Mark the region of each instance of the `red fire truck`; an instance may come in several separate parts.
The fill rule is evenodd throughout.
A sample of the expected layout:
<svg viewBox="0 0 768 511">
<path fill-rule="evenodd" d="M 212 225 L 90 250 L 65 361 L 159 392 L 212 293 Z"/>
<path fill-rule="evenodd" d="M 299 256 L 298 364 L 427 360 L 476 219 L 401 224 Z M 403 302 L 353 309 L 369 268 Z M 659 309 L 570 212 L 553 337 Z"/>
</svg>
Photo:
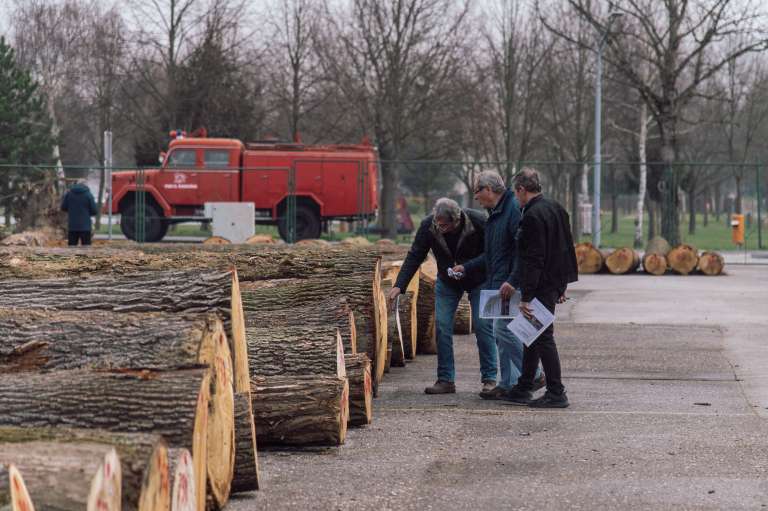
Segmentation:
<svg viewBox="0 0 768 511">
<path fill-rule="evenodd" d="M 170 142 L 167 154 L 161 155 L 162 164 L 159 169 L 114 172 L 112 180 L 113 192 L 113 213 L 121 213 L 121 229 L 128 239 L 136 239 L 137 190 L 145 193 L 144 219 L 145 241 L 160 241 L 165 235 L 169 225 L 184 222 L 210 222 L 204 215 L 204 204 L 210 202 L 252 202 L 255 207 L 257 223 L 277 224 L 281 237 L 286 238 L 289 196 L 295 197 L 295 240 L 319 237 L 324 222 L 335 219 L 352 220 L 374 217 L 377 209 L 377 178 L 378 154 L 376 148 L 366 141 L 356 145 L 304 145 L 300 143 L 246 143 L 233 139 L 198 137 L 178 137 Z"/>
</svg>

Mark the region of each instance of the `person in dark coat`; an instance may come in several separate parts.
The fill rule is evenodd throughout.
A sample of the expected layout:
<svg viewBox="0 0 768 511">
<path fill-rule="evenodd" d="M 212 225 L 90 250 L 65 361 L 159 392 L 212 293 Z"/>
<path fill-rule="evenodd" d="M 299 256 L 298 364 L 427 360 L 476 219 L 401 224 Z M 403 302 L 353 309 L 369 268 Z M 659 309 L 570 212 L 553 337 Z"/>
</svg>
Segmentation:
<svg viewBox="0 0 768 511">
<path fill-rule="evenodd" d="M 488 210 L 489 215 L 486 225 L 484 250 L 482 255 L 453 269 L 465 273 L 470 277 L 483 273 L 487 275 L 482 289 L 499 290 L 501 297 L 505 300 L 511 299 L 518 285 L 515 279 L 515 266 L 517 258 L 517 249 L 516 236 L 521 215 L 519 205 L 512 191 L 507 189 L 503 179 L 497 172 L 485 171 L 477 174 L 474 185 L 474 195 L 476 200 Z M 479 395 L 484 399 L 503 399 L 504 394 L 516 384 L 522 371 L 523 345 L 507 327 L 510 319 L 496 319 L 492 320 L 495 342 L 497 346 L 501 377 L 498 384 L 495 388 L 483 390 Z M 543 380 L 539 380 L 538 384 L 543 386 Z"/>
<path fill-rule="evenodd" d="M 578 280 L 578 270 L 568 213 L 559 203 L 542 195 L 539 175 L 535 169 L 525 168 L 515 175 L 513 182 L 516 197 L 523 207 L 523 213 L 518 235 L 519 263 L 516 274 L 522 296 L 519 308 L 526 317 L 532 317 L 530 303 L 535 297 L 554 315 L 556 303 L 564 303 L 567 284 Z M 569 404 L 564 385 L 561 380 L 561 366 L 554 338 L 554 324 L 552 324 L 528 347 L 524 348 L 522 373 L 516 386 L 508 392 L 507 399 L 514 402 L 540 408 L 566 408 Z M 533 383 L 539 360 L 543 367 L 546 379 L 546 391 L 542 397 L 532 400 Z"/>
<path fill-rule="evenodd" d="M 479 318 L 478 306 L 480 289 L 485 277 L 484 271 L 460 280 L 449 275 L 447 271 L 454 266 L 476 257 L 482 252 L 484 244 L 485 215 L 475 210 L 463 209 L 454 200 L 443 198 L 436 202 L 433 212 L 422 221 L 411 247 L 400 270 L 395 284 L 388 296 L 390 303 L 405 289 L 431 249 L 437 262 L 438 273 L 435 291 L 435 322 L 438 357 L 437 382 L 424 390 L 428 394 L 455 393 L 455 374 L 453 344 L 453 329 L 456 310 L 464 293 L 468 293 L 479 354 L 483 388 L 495 388 L 497 369 L 497 354 L 490 322 Z"/>
<path fill-rule="evenodd" d="M 77 246 L 78 242 L 85 246 L 91 244 L 92 228 L 91 217 L 99 213 L 93 196 L 87 186 L 82 182 L 78 182 L 67 191 L 62 199 L 61 210 L 68 213 L 68 246 Z"/>
</svg>

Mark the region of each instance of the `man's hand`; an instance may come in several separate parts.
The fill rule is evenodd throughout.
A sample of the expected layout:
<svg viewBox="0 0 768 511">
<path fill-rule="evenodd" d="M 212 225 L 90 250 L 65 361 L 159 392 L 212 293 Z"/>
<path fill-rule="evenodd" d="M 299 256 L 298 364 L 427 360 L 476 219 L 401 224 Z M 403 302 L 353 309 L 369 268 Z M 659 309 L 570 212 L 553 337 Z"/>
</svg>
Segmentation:
<svg viewBox="0 0 768 511">
<path fill-rule="evenodd" d="M 556 302 L 557 304 L 561 304 L 565 303 L 568 299 L 568 298 L 565 293 L 558 298 Z"/>
<path fill-rule="evenodd" d="M 394 306 L 396 302 L 398 295 L 400 295 L 401 291 L 402 290 L 398 287 L 393 287 L 389 292 L 387 296 L 388 301 L 388 305 L 391 310 L 394 310 Z"/>
<path fill-rule="evenodd" d="M 508 300 L 512 297 L 515 292 L 515 288 L 510 284 L 508 282 L 504 282 L 499 289 L 500 295 L 504 300 Z"/>
<path fill-rule="evenodd" d="M 531 307 L 530 306 L 529 302 L 525 302 L 521 301 L 519 304 L 519 308 L 525 317 L 529 319 L 533 317 L 533 312 Z"/>
<path fill-rule="evenodd" d="M 459 280 L 465 276 L 465 270 L 463 265 L 457 265 L 452 268 L 451 267 L 451 272 L 455 275 L 451 275 L 451 277 L 457 280 Z M 461 276 L 456 276 L 455 274 L 459 274 Z"/>
</svg>

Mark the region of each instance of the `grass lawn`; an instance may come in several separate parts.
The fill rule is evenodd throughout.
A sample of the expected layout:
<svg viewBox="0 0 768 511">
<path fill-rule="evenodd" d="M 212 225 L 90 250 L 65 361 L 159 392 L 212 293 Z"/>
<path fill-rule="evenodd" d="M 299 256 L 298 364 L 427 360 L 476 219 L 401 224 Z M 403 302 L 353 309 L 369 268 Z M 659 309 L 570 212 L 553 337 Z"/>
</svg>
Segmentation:
<svg viewBox="0 0 768 511">
<path fill-rule="evenodd" d="M 731 242 L 731 229 L 727 215 L 721 215 L 719 223 L 715 221 L 714 216 L 710 215 L 708 226 L 703 227 L 703 215 L 697 215 L 696 233 L 692 235 L 688 233 L 688 217 L 686 214 L 680 221 L 681 241 L 692 245 L 701 250 L 715 250 L 722 251 L 744 249 Z M 602 214 L 601 219 L 602 224 L 601 243 L 603 247 L 615 248 L 627 246 L 632 248 L 634 237 L 634 216 L 619 217 L 617 233 L 610 233 L 611 219 L 610 214 Z M 758 241 L 757 222 L 753 221 L 750 227 L 745 230 L 745 242 L 747 250 L 758 250 Z M 763 249 L 768 245 L 768 228 L 763 226 Z M 646 215 L 644 219 L 644 239 L 647 240 L 647 232 L 648 220 Z M 591 241 L 591 236 L 582 236 L 581 241 Z"/>
</svg>

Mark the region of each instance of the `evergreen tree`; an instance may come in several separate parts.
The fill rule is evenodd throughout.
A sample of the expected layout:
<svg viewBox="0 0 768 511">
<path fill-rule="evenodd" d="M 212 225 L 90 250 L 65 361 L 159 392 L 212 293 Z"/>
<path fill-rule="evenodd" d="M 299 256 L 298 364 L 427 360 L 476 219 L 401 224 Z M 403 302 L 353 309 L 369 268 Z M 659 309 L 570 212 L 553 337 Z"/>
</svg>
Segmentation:
<svg viewBox="0 0 768 511">
<path fill-rule="evenodd" d="M 55 200 L 55 170 L 50 166 L 54 140 L 51 133 L 51 121 L 46 112 L 45 103 L 37 85 L 29 73 L 18 65 L 13 48 L 7 44 L 4 38 L 0 36 L 0 204 L 5 212 L 6 221 L 15 216 L 21 229 L 52 223 L 46 217 L 54 205 L 48 203 Z"/>
</svg>

